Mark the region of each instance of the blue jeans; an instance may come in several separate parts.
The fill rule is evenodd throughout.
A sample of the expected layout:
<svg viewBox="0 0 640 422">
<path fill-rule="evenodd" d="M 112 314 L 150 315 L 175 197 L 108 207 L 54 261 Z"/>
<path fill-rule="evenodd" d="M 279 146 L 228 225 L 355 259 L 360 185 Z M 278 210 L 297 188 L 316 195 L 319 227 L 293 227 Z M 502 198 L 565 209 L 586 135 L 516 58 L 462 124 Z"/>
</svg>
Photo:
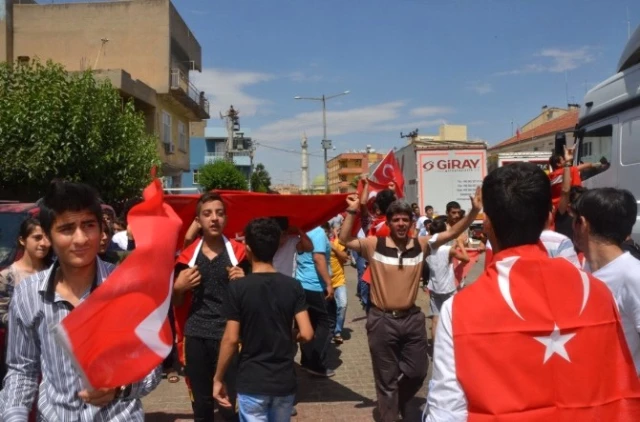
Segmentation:
<svg viewBox="0 0 640 422">
<path fill-rule="evenodd" d="M 333 335 L 337 335 L 341 333 L 343 329 L 346 316 L 347 304 L 347 290 L 346 285 L 343 285 L 334 289 L 334 297 L 336 309 L 336 324 Z"/>
<path fill-rule="evenodd" d="M 358 295 L 360 298 L 361 303 L 366 312 L 370 309 L 369 293 L 369 285 L 361 279 L 365 271 L 366 265 L 366 260 L 361 256 L 355 252 L 352 253 L 355 259 L 358 279 L 357 290 Z"/>
<path fill-rule="evenodd" d="M 237 397 L 241 422 L 285 422 L 290 421 L 292 411 L 294 404 L 295 395 L 283 396 L 251 395 L 243 394 L 239 393 Z"/>
</svg>

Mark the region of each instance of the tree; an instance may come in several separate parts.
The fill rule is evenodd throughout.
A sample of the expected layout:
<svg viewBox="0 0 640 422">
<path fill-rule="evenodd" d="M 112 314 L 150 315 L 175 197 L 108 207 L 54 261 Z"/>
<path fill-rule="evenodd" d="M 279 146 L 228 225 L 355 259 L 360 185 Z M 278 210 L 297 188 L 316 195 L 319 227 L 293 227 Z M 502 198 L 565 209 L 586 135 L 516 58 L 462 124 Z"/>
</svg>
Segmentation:
<svg viewBox="0 0 640 422">
<path fill-rule="evenodd" d="M 248 190 L 247 180 L 240 170 L 238 170 L 232 162 L 224 160 L 219 160 L 212 163 L 204 165 L 198 170 L 198 183 L 207 191 L 216 189 L 237 190 Z"/>
<path fill-rule="evenodd" d="M 271 185 L 271 179 L 269 174 L 265 167 L 262 163 L 257 164 L 255 169 L 251 176 L 251 190 L 255 192 L 269 192 Z"/>
<path fill-rule="evenodd" d="M 108 80 L 97 81 L 91 71 L 70 74 L 60 65 L 49 61 L 45 64 L 35 61 L 12 65 L 0 62 L 0 150 L 3 157 L 0 169 L 0 191 L 21 199 L 34 199 L 42 195 L 53 178 L 85 182 L 95 187 L 106 202 L 138 195 L 151 178 L 150 169 L 159 163 L 156 147 L 156 138 L 146 133 L 144 116 L 135 110 L 133 101 L 124 101 Z"/>
</svg>

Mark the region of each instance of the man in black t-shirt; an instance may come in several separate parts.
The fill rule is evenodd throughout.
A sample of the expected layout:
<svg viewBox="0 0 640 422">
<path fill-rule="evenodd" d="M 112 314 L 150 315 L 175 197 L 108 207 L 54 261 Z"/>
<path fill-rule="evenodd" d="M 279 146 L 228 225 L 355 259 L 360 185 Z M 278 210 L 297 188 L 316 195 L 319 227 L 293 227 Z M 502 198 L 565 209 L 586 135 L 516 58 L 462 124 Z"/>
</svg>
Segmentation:
<svg viewBox="0 0 640 422">
<path fill-rule="evenodd" d="M 245 230 L 246 253 L 252 265 L 252 274 L 229 285 L 229 297 L 224 307 L 227 322 L 222 340 L 216 374 L 214 378 L 214 398 L 224 407 L 232 407 L 224 383 L 225 373 L 242 338 L 236 381 L 237 399 L 241 419 L 279 421 L 290 420 L 296 387 L 296 376 L 294 368 L 294 340 L 309 341 L 314 337 L 307 310 L 304 291 L 298 281 L 275 271 L 272 262 L 280 241 L 281 230 L 274 219 L 260 218 L 250 221 Z M 292 330 L 294 319 L 297 324 L 299 331 L 295 339 Z"/>
</svg>

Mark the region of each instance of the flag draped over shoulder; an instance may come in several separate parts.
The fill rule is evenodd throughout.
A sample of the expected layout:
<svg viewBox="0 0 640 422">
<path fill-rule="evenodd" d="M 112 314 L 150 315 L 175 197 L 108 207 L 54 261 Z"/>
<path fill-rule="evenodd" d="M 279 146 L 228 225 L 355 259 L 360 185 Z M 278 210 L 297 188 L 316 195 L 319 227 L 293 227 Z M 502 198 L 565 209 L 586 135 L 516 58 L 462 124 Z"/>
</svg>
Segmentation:
<svg viewBox="0 0 640 422">
<path fill-rule="evenodd" d="M 56 327 L 57 337 L 74 359 L 90 388 L 114 388 L 140 381 L 157 367 L 171 351 L 173 340 L 167 316 L 171 304 L 175 247 L 182 222 L 171 208 L 163 202 L 162 183 L 156 179 L 143 191 L 144 201 L 131 209 L 128 215 L 129 224 L 136 242 L 136 248 L 119 267 L 114 270 L 100 286 Z"/>
<path fill-rule="evenodd" d="M 220 193 L 225 204 L 228 220 L 224 234 L 229 238 L 234 239 L 243 232 L 245 227 L 251 219 L 259 217 L 270 217 L 281 216 L 288 217 L 290 226 L 299 228 L 304 231 L 308 231 L 319 225 L 328 221 L 346 208 L 346 194 L 312 195 L 279 195 L 241 191 L 215 191 Z M 196 216 L 196 205 L 201 195 L 167 195 L 165 200 L 175 211 L 184 223 L 179 238 L 178 250 L 182 248 L 182 242 L 188 228 Z"/>
</svg>

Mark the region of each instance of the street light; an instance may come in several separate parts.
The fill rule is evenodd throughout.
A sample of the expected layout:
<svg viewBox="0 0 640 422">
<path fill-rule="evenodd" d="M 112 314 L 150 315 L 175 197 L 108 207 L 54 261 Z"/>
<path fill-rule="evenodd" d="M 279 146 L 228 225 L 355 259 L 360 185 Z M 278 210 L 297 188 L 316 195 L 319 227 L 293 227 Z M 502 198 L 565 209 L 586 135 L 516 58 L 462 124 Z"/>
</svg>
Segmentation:
<svg viewBox="0 0 640 422">
<path fill-rule="evenodd" d="M 325 187 L 325 192 L 328 193 L 329 192 L 328 169 L 327 165 L 328 159 L 328 150 L 332 148 L 331 141 L 327 139 L 326 111 L 326 101 L 337 97 L 346 95 L 351 92 L 348 90 L 341 93 L 328 96 L 323 95 L 320 97 L 307 97 L 295 96 L 294 99 L 297 100 L 303 100 L 320 101 L 322 102 L 323 124 L 323 132 L 322 147 L 324 151 L 324 165 Z"/>
</svg>

